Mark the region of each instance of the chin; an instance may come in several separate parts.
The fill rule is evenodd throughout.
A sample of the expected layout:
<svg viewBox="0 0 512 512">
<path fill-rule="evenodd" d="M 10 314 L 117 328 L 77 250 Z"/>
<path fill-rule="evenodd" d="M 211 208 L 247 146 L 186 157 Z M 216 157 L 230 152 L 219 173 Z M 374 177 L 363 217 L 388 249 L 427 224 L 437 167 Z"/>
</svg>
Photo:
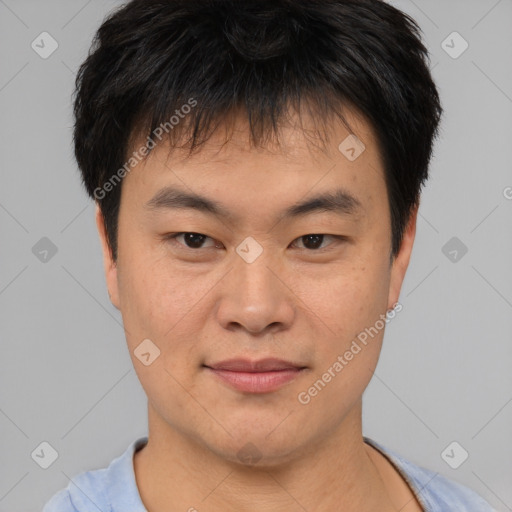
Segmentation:
<svg viewBox="0 0 512 512">
<path fill-rule="evenodd" d="M 247 440 L 236 445 L 227 446 L 219 450 L 219 446 L 214 450 L 218 456 L 236 465 L 251 468 L 257 468 L 263 470 L 275 469 L 290 462 L 297 457 L 297 453 L 299 449 L 296 445 L 290 446 L 279 443 L 278 447 L 276 443 L 252 441 Z"/>
<path fill-rule="evenodd" d="M 203 439 L 203 443 L 207 446 L 210 451 L 227 461 L 241 466 L 274 469 L 279 466 L 287 463 L 298 457 L 302 450 L 303 444 L 307 444 L 307 439 L 300 438 L 300 429 L 280 428 L 279 424 L 283 418 L 275 419 L 271 422 L 261 422 L 257 425 L 245 421 L 242 425 L 231 424 L 228 430 L 233 436 L 229 436 L 225 431 L 221 438 L 210 439 Z"/>
</svg>

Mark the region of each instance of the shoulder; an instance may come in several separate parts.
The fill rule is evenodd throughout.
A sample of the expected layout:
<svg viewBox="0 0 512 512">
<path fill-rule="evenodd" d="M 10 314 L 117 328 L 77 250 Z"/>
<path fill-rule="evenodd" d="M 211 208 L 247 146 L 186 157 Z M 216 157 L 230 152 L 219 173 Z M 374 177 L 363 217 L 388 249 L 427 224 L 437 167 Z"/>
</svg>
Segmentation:
<svg viewBox="0 0 512 512">
<path fill-rule="evenodd" d="M 48 501 L 41 512 L 78 512 L 72 503 L 71 498 L 69 494 L 68 489 L 63 489 L 53 496 L 49 502 Z"/>
<path fill-rule="evenodd" d="M 426 512 L 446 512 L 450 511 L 465 512 L 473 512 L 477 510 L 481 512 L 497 512 L 484 499 L 471 489 L 459 483 L 446 478 L 435 472 L 417 465 L 405 459 L 398 454 L 365 437 L 365 442 L 377 449 L 390 461 L 408 484 L 424 508 Z"/>
<path fill-rule="evenodd" d="M 100 469 L 96 470 L 83 472 L 73 477 L 66 488 L 61 490 L 50 499 L 41 512 L 84 512 L 97 507 L 103 512 L 112 512 L 106 494 L 106 487 L 107 481 L 106 474 L 109 469 Z"/>
<path fill-rule="evenodd" d="M 133 454 L 141 446 L 147 442 L 147 437 L 142 437 L 130 444 L 123 454 L 112 460 L 108 467 L 80 473 L 72 478 L 67 487 L 56 493 L 45 506 L 42 512 L 89 512 L 94 509 L 104 512 L 124 512 L 127 506 L 134 511 L 144 511 L 137 488 L 133 468 Z"/>
</svg>

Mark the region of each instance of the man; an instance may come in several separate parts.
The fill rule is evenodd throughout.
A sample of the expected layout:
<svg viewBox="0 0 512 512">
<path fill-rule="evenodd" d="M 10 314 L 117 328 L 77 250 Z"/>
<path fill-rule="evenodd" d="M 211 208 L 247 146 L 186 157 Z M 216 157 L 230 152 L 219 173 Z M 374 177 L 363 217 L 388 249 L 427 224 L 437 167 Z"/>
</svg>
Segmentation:
<svg viewBox="0 0 512 512">
<path fill-rule="evenodd" d="M 90 55 L 79 70 L 75 103 L 75 153 L 87 192 L 97 202 L 96 219 L 102 244 L 107 285 L 112 303 L 121 311 L 133 365 L 148 397 L 149 436 L 137 440 L 106 469 L 84 472 L 48 503 L 43 512 L 106 510 L 114 512 L 238 511 L 485 511 L 493 509 L 471 490 L 415 465 L 362 435 L 362 396 L 377 364 L 386 323 L 400 310 L 399 294 L 414 243 L 418 206 L 442 112 L 438 94 L 427 65 L 427 53 L 414 20 L 380 0 L 283 0 L 238 2 L 231 0 L 134 0 L 113 13 L 100 27 Z"/>
</svg>

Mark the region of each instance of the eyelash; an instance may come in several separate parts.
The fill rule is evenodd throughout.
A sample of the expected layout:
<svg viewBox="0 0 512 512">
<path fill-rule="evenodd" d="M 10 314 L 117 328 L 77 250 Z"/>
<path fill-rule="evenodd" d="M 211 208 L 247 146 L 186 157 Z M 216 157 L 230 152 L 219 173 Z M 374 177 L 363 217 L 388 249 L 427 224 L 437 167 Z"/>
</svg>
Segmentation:
<svg viewBox="0 0 512 512">
<path fill-rule="evenodd" d="M 206 247 L 192 248 L 180 243 L 176 241 L 177 237 L 187 234 L 191 234 L 204 236 L 208 239 L 215 240 L 201 233 L 191 232 L 179 232 L 177 233 L 172 233 L 165 235 L 164 240 L 170 241 L 179 245 L 188 250 L 197 252 L 202 249 L 215 248 L 213 247 Z M 347 237 L 340 235 L 332 235 L 321 233 L 308 233 L 310 234 L 303 235 L 295 239 L 292 243 L 305 237 L 314 235 L 317 236 L 330 237 L 335 240 L 341 242 L 347 241 Z M 309 252 L 321 252 L 325 250 L 328 250 L 332 243 L 326 247 L 322 247 L 317 249 L 310 249 L 304 248 L 299 250 L 305 250 Z"/>
</svg>

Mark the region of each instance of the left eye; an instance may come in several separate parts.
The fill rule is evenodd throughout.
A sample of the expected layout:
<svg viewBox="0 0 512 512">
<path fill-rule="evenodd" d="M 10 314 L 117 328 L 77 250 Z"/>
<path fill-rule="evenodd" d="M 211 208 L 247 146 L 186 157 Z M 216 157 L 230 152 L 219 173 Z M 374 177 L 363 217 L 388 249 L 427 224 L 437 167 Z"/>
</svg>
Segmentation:
<svg viewBox="0 0 512 512">
<path fill-rule="evenodd" d="M 296 240 L 302 241 L 306 249 L 315 250 L 321 249 L 325 247 L 320 247 L 323 242 L 325 237 L 329 237 L 334 239 L 342 237 L 337 237 L 332 235 L 318 234 L 310 234 L 297 238 Z"/>
<path fill-rule="evenodd" d="M 185 246 L 190 249 L 198 249 L 210 247 L 216 247 L 217 245 L 215 240 L 203 234 L 192 232 L 183 232 L 172 234 L 167 236 L 166 239 L 176 240 L 182 237 L 184 242 L 180 244 Z M 292 243 L 293 246 L 297 241 L 301 241 L 304 247 L 298 247 L 303 248 L 310 250 L 316 250 L 324 248 L 326 247 L 322 247 L 325 237 L 336 239 L 343 239 L 343 237 L 323 234 L 307 234 L 309 235 L 304 235 L 294 240 Z M 212 241 L 212 245 L 205 247 L 204 242 L 208 239 Z"/>
</svg>

